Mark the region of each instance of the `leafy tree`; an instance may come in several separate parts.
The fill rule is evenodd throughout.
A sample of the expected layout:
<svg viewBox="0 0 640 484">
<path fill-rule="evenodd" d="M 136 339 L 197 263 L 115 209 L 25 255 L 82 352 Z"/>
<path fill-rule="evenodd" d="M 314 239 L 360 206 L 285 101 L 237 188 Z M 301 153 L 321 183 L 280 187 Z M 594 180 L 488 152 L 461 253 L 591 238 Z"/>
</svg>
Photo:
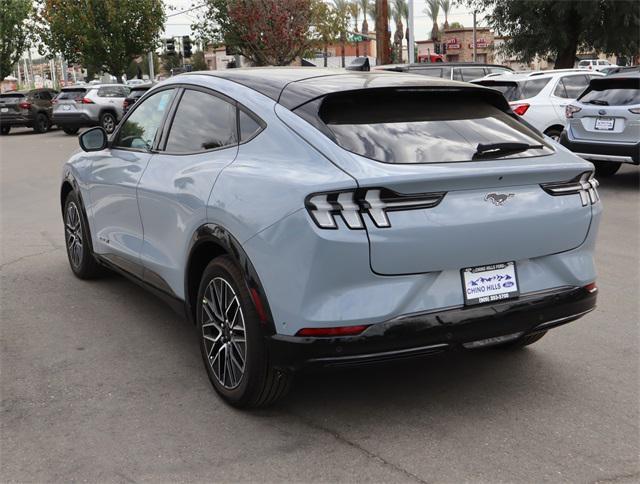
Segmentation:
<svg viewBox="0 0 640 484">
<path fill-rule="evenodd" d="M 316 43 L 323 48 L 323 54 L 324 67 L 327 67 L 328 49 L 328 45 L 334 42 L 339 38 L 341 29 L 341 21 L 335 9 L 323 1 L 316 2 L 316 10 L 314 15 L 315 21 L 314 28 L 316 33 L 317 39 Z"/>
<path fill-rule="evenodd" d="M 133 60 L 129 65 L 126 71 L 127 79 L 132 79 L 137 77 L 140 75 L 150 75 L 149 68 L 148 60 L 147 56 L 141 56 L 143 57 Z M 158 74 L 160 66 L 160 58 L 154 51 L 153 55 L 154 73 Z"/>
<path fill-rule="evenodd" d="M 431 33 L 431 39 L 438 40 L 439 32 L 437 20 L 439 15 L 440 5 L 440 0 L 426 0 L 426 5 L 425 12 L 433 22 Z"/>
<path fill-rule="evenodd" d="M 37 14 L 37 28 L 39 36 L 50 52 L 60 52 L 68 61 L 94 66 L 109 72 L 120 79 L 133 59 L 154 48 L 158 41 L 165 19 L 163 0 L 36 0 L 38 5 Z"/>
<path fill-rule="evenodd" d="M 333 0 L 335 6 L 335 10 L 339 20 L 339 28 L 340 32 L 339 36 L 341 51 L 341 63 L 342 67 L 345 67 L 345 46 L 347 38 L 347 33 L 349 24 L 350 16 L 350 3 L 346 0 Z"/>
<path fill-rule="evenodd" d="M 485 20 L 491 28 L 501 35 L 507 36 L 504 47 L 506 53 L 515 55 L 524 62 L 529 62 L 536 56 L 551 57 L 555 58 L 555 68 L 570 68 L 574 66 L 577 50 L 592 50 L 626 56 L 635 56 L 640 49 L 640 3 L 635 0 L 570 0 L 560 1 L 538 0 L 465 0 L 468 6 L 486 13 Z"/>
<path fill-rule="evenodd" d="M 31 0 L 0 0 L 0 81 L 11 73 L 13 67 L 19 60 L 29 43 L 29 29 L 26 22 L 30 15 L 32 10 Z"/>
<path fill-rule="evenodd" d="M 191 25 L 198 38 L 209 41 L 221 42 L 232 48 L 258 66 L 273 65 L 288 65 L 309 48 L 316 39 L 312 30 L 316 0 L 205 0 L 204 5 L 204 14 L 199 21 Z"/>
<path fill-rule="evenodd" d="M 174 54 L 165 54 L 161 55 L 160 60 L 161 66 L 164 71 L 169 75 L 173 69 L 180 68 L 182 67 L 182 56 L 179 52 Z"/>
<path fill-rule="evenodd" d="M 463 29 L 464 27 L 462 23 L 455 21 L 451 23 L 448 28 L 453 29 Z"/>
<path fill-rule="evenodd" d="M 204 53 L 203 51 L 198 51 L 193 54 L 191 60 L 192 70 L 197 71 L 204 70 L 208 70 L 209 68 L 205 60 Z"/>
</svg>

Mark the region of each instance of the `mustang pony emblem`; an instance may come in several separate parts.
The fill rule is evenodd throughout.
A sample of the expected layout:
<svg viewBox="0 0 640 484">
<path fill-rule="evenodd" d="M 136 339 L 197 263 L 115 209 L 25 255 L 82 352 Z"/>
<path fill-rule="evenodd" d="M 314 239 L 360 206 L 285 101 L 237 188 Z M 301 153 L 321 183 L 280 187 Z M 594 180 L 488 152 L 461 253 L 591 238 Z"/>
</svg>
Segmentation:
<svg viewBox="0 0 640 484">
<path fill-rule="evenodd" d="M 513 197 L 516 195 L 512 193 L 506 194 L 489 193 L 485 196 L 484 200 L 487 201 L 491 201 L 494 205 L 498 206 L 502 206 L 508 199 Z"/>
</svg>

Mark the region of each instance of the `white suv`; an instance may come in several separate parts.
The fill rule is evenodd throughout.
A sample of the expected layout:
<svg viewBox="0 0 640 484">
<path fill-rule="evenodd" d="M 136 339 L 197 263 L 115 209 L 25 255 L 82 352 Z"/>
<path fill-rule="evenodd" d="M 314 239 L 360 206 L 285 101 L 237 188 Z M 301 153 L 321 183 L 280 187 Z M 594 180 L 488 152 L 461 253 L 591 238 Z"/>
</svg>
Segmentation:
<svg viewBox="0 0 640 484">
<path fill-rule="evenodd" d="M 617 65 L 613 64 L 606 60 L 596 59 L 587 59 L 581 60 L 578 64 L 578 69 L 585 70 L 599 71 L 606 68 L 613 67 L 617 67 Z"/>
<path fill-rule="evenodd" d="M 540 131 L 557 141 L 566 123 L 565 114 L 565 109 L 567 105 L 578 97 L 587 87 L 591 78 L 605 75 L 598 72 L 587 72 L 575 69 L 538 71 L 524 73 L 508 74 L 483 78 L 472 82 L 496 89 L 501 91 L 511 106 L 514 112 Z"/>
</svg>

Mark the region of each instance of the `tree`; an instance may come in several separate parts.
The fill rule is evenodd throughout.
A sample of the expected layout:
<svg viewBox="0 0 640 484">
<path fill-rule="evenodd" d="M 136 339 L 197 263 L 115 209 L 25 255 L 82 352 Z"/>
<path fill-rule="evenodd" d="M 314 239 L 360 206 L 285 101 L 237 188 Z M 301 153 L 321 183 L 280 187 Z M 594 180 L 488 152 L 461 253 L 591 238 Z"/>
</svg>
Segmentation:
<svg viewBox="0 0 640 484">
<path fill-rule="evenodd" d="M 503 46 L 505 53 L 517 56 L 522 62 L 528 62 L 537 56 L 555 58 L 555 68 L 570 68 L 575 65 L 577 50 L 591 50 L 633 57 L 640 49 L 640 3 L 634 0 L 572 0 L 558 1 L 536 0 L 465 0 L 468 6 L 485 13 L 485 22 L 500 35 L 508 37 Z"/>
<path fill-rule="evenodd" d="M 394 0 L 394 2 L 391 15 L 395 23 L 394 45 L 395 47 L 397 62 L 402 62 L 402 43 L 404 35 L 404 27 L 402 21 L 405 16 L 405 11 L 408 7 L 405 0 Z"/>
<path fill-rule="evenodd" d="M 68 61 L 96 67 L 117 76 L 119 80 L 133 59 L 153 49 L 156 45 L 165 20 L 163 0 L 37 0 L 37 24 L 36 28 L 41 40 L 51 53 L 61 53 Z"/>
<path fill-rule="evenodd" d="M 275 65 L 288 65 L 303 54 L 317 39 L 312 28 L 318 0 L 207 0 L 203 3 L 204 13 L 199 22 L 192 24 L 192 29 L 200 39 L 221 43 L 236 50 L 240 54 L 247 58 L 256 66 Z"/>
<path fill-rule="evenodd" d="M 463 29 L 464 27 L 462 23 L 455 21 L 451 23 L 448 28 L 451 29 Z"/>
<path fill-rule="evenodd" d="M 208 70 L 209 68 L 205 60 L 204 51 L 199 51 L 192 54 L 191 62 L 192 70 L 197 71 L 204 70 Z"/>
<path fill-rule="evenodd" d="M 431 32 L 431 40 L 437 40 L 439 35 L 437 19 L 438 19 L 440 6 L 440 0 L 426 0 L 426 5 L 425 12 L 431 20 L 433 24 Z"/>
<path fill-rule="evenodd" d="M 442 9 L 445 18 L 444 23 L 444 29 L 448 29 L 449 28 L 448 17 L 449 12 L 451 8 L 452 4 L 451 0 L 440 0 L 440 5 Z"/>
<path fill-rule="evenodd" d="M 323 59 L 324 67 L 327 67 L 328 51 L 328 45 L 338 40 L 340 35 L 341 21 L 334 8 L 322 1 L 319 1 L 316 6 L 317 10 L 314 16 L 315 20 L 314 26 L 317 36 L 317 44 L 323 49 Z"/>
<path fill-rule="evenodd" d="M 359 0 L 361 10 L 363 17 L 361 32 L 366 35 L 369 29 L 367 18 L 369 14 L 373 9 L 370 4 L 370 0 Z"/>
<path fill-rule="evenodd" d="M 0 0 L 0 81 L 10 74 L 15 64 L 19 61 L 22 54 L 29 44 L 29 30 L 26 22 L 30 15 L 32 10 L 31 0 Z"/>
<path fill-rule="evenodd" d="M 340 32 L 339 36 L 341 52 L 341 63 L 342 67 L 345 67 L 345 47 L 348 27 L 349 25 L 350 14 L 349 13 L 350 5 L 348 0 L 333 0 L 335 6 L 335 10 L 339 20 L 339 26 Z"/>
<path fill-rule="evenodd" d="M 349 14 L 353 17 L 354 21 L 354 31 L 358 34 L 358 23 L 360 11 L 360 3 L 356 0 L 352 0 L 349 5 Z M 359 41 L 356 41 L 356 57 L 360 57 L 359 50 Z"/>
</svg>

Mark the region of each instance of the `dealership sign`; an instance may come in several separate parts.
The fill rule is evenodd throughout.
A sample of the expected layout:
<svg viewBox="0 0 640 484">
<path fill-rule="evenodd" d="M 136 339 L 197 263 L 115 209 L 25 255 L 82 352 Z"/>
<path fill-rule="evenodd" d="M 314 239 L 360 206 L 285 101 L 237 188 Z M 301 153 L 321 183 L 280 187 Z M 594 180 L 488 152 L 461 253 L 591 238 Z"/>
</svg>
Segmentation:
<svg viewBox="0 0 640 484">
<path fill-rule="evenodd" d="M 452 38 L 447 41 L 447 49 L 459 49 L 461 48 L 461 44 L 459 42 L 457 38 Z"/>
<path fill-rule="evenodd" d="M 489 44 L 488 43 L 485 38 L 481 38 L 476 40 L 476 48 L 487 48 Z M 473 43 L 469 43 L 469 48 L 473 49 Z"/>
</svg>

